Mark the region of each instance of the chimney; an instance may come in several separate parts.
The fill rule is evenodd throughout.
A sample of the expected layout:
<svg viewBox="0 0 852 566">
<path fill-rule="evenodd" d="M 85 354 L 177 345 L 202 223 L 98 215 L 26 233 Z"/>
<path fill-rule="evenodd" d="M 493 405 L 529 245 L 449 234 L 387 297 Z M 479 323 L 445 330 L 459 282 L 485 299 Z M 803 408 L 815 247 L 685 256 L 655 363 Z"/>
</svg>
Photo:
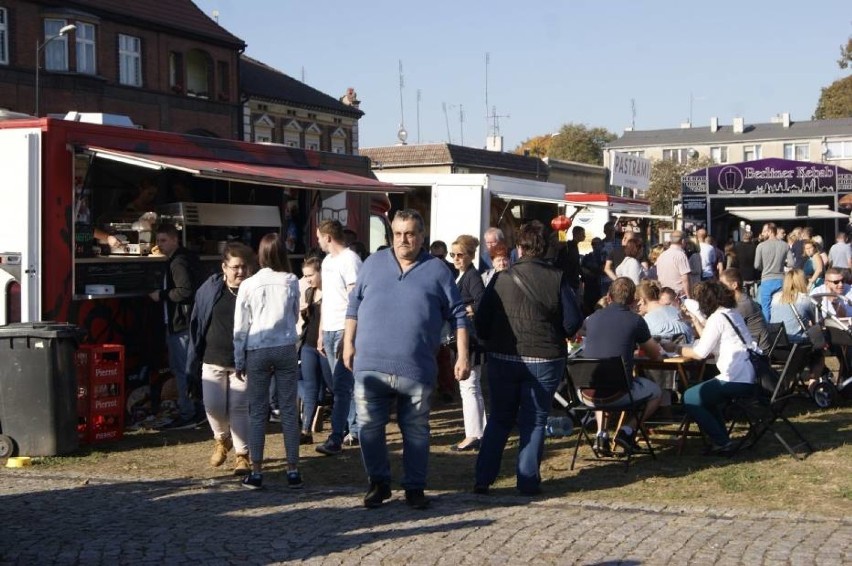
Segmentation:
<svg viewBox="0 0 852 566">
<path fill-rule="evenodd" d="M 719 124 L 718 117 L 711 117 L 710 120 L 710 132 L 713 133 L 717 132 L 719 128 Z"/>
<path fill-rule="evenodd" d="M 791 124 L 790 112 L 785 112 L 781 114 L 781 118 L 782 124 L 784 128 L 789 128 Z"/>
<path fill-rule="evenodd" d="M 738 134 L 742 134 L 744 130 L 744 118 L 740 117 L 734 117 L 733 120 L 733 132 Z"/>
<path fill-rule="evenodd" d="M 691 121 L 681 122 L 680 127 L 682 129 L 687 129 L 691 128 Z"/>
<path fill-rule="evenodd" d="M 501 152 L 503 151 L 503 137 L 495 135 L 496 136 L 487 136 L 486 141 L 486 148 L 488 151 Z"/>
</svg>

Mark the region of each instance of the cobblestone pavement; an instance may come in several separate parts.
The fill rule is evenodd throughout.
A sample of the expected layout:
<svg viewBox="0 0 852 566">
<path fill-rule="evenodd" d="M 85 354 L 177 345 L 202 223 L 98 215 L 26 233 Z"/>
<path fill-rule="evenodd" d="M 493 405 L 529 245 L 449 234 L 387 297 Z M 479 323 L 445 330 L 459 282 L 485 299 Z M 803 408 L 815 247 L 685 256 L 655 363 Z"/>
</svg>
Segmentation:
<svg viewBox="0 0 852 566">
<path fill-rule="evenodd" d="M 454 492 L 431 492 L 433 507 L 422 512 L 408 508 L 400 491 L 382 509 L 368 510 L 361 507 L 362 491 L 310 487 L 297 491 L 271 480 L 263 491 L 246 491 L 233 480 L 138 481 L 90 479 L 3 470 L 0 477 L 0 564 L 267 564 L 296 561 L 314 564 L 786 564 L 852 564 L 852 518 L 838 520 L 785 512 L 747 512 L 705 508 L 610 504 L 559 497 L 530 499 L 504 493 L 484 496 Z"/>
</svg>

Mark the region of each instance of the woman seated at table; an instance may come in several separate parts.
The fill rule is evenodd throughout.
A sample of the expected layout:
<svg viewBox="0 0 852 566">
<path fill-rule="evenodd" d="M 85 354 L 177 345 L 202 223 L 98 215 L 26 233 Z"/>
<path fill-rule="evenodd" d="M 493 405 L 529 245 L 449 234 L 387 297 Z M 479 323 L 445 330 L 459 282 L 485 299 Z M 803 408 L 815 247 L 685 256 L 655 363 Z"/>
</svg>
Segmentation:
<svg viewBox="0 0 852 566">
<path fill-rule="evenodd" d="M 753 340 L 743 319 L 736 310 L 735 294 L 729 289 L 716 281 L 707 281 L 696 286 L 694 296 L 698 303 L 700 311 L 707 319 L 698 342 L 691 346 L 678 346 L 678 352 L 685 358 L 702 360 L 714 355 L 719 374 L 712 378 L 690 388 L 684 393 L 684 404 L 685 410 L 712 442 L 710 454 L 729 455 L 733 448 L 720 408 L 728 399 L 750 395 L 753 391 L 755 374 L 745 345 Z"/>
<path fill-rule="evenodd" d="M 772 297 L 770 316 L 770 323 L 783 323 L 789 343 L 810 344 L 806 329 L 815 323 L 816 318 L 814 305 L 807 293 L 808 289 L 808 284 L 803 271 L 798 268 L 785 273 L 781 290 Z M 811 355 L 810 364 L 810 380 L 814 380 L 821 375 L 824 369 L 824 359 L 822 350 L 814 350 Z"/>
<path fill-rule="evenodd" d="M 660 340 L 688 343 L 693 341 L 692 328 L 681 319 L 679 310 L 675 307 L 661 304 L 660 299 L 662 287 L 657 281 L 644 280 L 637 288 L 637 311 L 645 320 L 652 336 Z M 654 369 L 645 371 L 645 376 L 656 382 L 663 390 L 660 406 L 667 407 L 671 405 L 671 394 L 676 388 L 677 371 L 673 370 L 665 370 Z"/>
</svg>

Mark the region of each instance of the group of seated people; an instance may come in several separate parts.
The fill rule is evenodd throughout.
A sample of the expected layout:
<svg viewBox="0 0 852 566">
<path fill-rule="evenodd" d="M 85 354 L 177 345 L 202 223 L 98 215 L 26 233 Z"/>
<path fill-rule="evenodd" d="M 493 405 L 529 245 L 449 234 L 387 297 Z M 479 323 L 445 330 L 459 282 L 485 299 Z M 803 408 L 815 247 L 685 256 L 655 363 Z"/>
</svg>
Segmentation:
<svg viewBox="0 0 852 566">
<path fill-rule="evenodd" d="M 584 336 L 584 356 L 592 358 L 622 357 L 629 375 L 633 373 L 634 358 L 637 347 L 650 360 L 660 360 L 666 349 L 688 359 L 710 360 L 709 372 L 718 372 L 715 376 L 688 388 L 682 395 L 684 409 L 711 441 L 709 454 L 728 455 L 734 448 L 720 410 L 726 400 L 747 395 L 754 389 L 755 374 L 747 350 L 753 348 L 767 352 L 770 347 L 769 323 L 780 323 L 789 343 L 808 342 L 808 328 L 826 317 L 852 315 L 852 289 L 846 282 L 845 271 L 834 267 L 826 270 L 824 283 L 808 292 L 808 282 L 802 270 L 794 268 L 785 274 L 780 291 L 773 295 L 768 318 L 751 295 L 743 291 L 743 281 L 738 269 L 722 270 L 718 278 L 699 283 L 692 290 L 693 304 L 686 308 L 676 294 L 653 280 L 642 280 L 638 286 L 628 277 L 617 277 L 596 311 L 587 318 L 581 331 Z M 670 405 L 677 389 L 675 372 L 666 370 L 645 370 L 642 376 L 634 378 L 631 391 L 634 399 L 647 399 L 644 419 Z M 636 422 L 627 421 L 615 434 L 614 442 L 626 451 L 636 450 Z M 596 451 L 608 453 L 612 446 L 603 413 L 597 415 Z M 824 370 L 823 351 L 814 347 L 809 364 L 811 380 L 818 378 Z M 594 405 L 594 399 L 584 398 L 585 392 L 579 391 L 580 400 Z"/>
</svg>

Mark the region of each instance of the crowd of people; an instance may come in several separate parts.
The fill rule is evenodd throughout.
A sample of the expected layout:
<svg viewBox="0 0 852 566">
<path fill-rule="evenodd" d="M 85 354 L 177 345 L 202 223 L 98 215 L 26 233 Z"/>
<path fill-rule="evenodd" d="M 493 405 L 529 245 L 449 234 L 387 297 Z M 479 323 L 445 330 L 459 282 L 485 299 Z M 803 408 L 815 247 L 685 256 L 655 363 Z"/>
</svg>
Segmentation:
<svg viewBox="0 0 852 566">
<path fill-rule="evenodd" d="M 315 451 L 331 457 L 359 445 L 369 484 L 363 503 L 368 508 L 380 507 L 391 495 L 391 470 L 385 432 L 393 408 L 402 434 L 404 500 L 414 508 L 425 508 L 430 439 L 429 416 L 433 399 L 450 400 L 458 390 L 464 419 L 464 437 L 450 447 L 454 451 L 478 451 L 473 479 L 475 493 L 486 494 L 498 476 L 506 442 L 515 427 L 519 436 L 515 486 L 522 494 L 539 494 L 546 424 L 555 391 L 563 381 L 569 340 L 582 339 L 586 358 L 621 357 L 631 375 L 637 349 L 653 361 L 672 350 L 687 358 L 713 359 L 716 375 L 680 393 L 672 371 L 650 371 L 632 380 L 630 396 L 646 401 L 645 416 L 668 409 L 678 398 L 711 442 L 711 454 L 725 454 L 733 448 L 718 407 L 725 399 L 742 394 L 755 381 L 747 349 L 768 347 L 767 323 L 781 323 L 790 342 L 803 342 L 819 316 L 846 316 L 852 249 L 842 232 L 827 253 L 809 227 L 792 230 L 785 241 L 776 225 L 768 222 L 756 239 L 748 231 L 722 251 L 703 228 L 691 236 L 675 229 L 664 244 L 648 248 L 630 226 L 607 225 L 604 238 L 592 237 L 590 251 L 582 253 L 586 231 L 575 226 L 567 243 L 545 235 L 542 223 L 532 222 L 517 230 L 511 250 L 500 228 L 488 228 L 482 239 L 461 233 L 450 245 L 434 240 L 427 248 L 424 221 L 415 209 L 398 210 L 392 222 L 393 245 L 369 255 L 354 252 L 339 221 L 322 221 L 316 234 L 322 254 L 305 259 L 300 280 L 292 273 L 285 243 L 275 232 L 262 238 L 257 254 L 241 243 L 227 244 L 219 272 L 207 279 L 193 295 L 191 269 L 172 226 L 160 227 L 157 240 L 169 259 L 164 288 L 150 297 L 163 303 L 169 334 L 170 358 L 179 380 L 181 423 L 193 421 L 189 384 L 200 374 L 206 418 L 213 432 L 214 448 L 209 464 L 220 467 L 234 450 L 234 470 L 246 488 L 261 489 L 265 433 L 272 404 L 281 423 L 290 488 L 302 487 L 298 447 L 313 442 L 314 422 L 323 418 L 323 400 L 332 395 L 331 432 Z M 595 449 L 635 451 L 638 420 L 629 420 L 611 432 L 603 414 L 598 414 Z M 616 399 L 627 391 L 582 391 L 577 395 L 592 404 L 600 394 Z M 810 363 L 813 378 L 822 372 L 822 358 L 816 353 Z"/>
</svg>

